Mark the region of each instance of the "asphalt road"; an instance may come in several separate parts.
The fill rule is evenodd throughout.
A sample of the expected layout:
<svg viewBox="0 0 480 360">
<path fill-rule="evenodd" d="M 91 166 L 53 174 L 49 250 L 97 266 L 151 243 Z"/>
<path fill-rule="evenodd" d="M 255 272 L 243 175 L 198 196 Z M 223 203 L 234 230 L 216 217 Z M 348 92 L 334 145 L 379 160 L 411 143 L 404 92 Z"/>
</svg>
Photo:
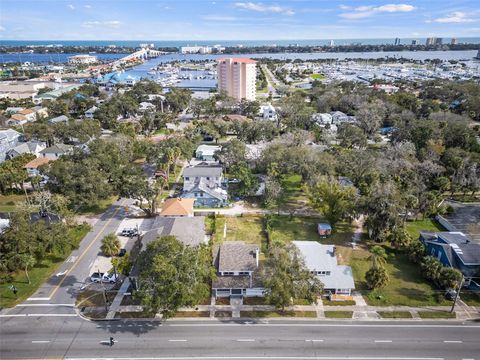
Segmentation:
<svg viewBox="0 0 480 360">
<path fill-rule="evenodd" d="M 123 321 L 93 322 L 74 317 L 33 317 L 1 317 L 0 358 L 5 359 L 160 359 L 180 358 L 187 359 L 358 359 L 419 359 L 480 359 L 480 324 L 463 324 L 455 322 L 380 322 L 361 323 L 357 322 L 275 321 L 257 323 L 210 321 L 169 321 L 165 323 L 140 321 Z M 112 348 L 107 343 L 110 336 L 115 338 L 116 342 Z"/>
</svg>

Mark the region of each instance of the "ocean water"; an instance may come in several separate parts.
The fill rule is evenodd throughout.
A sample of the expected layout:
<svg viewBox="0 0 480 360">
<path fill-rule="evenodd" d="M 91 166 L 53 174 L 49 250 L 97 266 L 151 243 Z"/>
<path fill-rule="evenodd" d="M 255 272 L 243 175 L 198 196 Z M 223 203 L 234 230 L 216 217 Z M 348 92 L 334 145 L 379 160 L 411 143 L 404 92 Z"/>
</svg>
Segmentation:
<svg viewBox="0 0 480 360">
<path fill-rule="evenodd" d="M 106 46 L 111 45 L 133 47 L 138 47 L 140 43 L 152 43 L 159 47 L 177 47 L 191 45 L 214 45 L 219 44 L 223 46 L 236 46 L 240 45 L 247 46 L 273 46 L 271 45 L 285 46 L 292 45 L 305 46 L 330 45 L 330 39 L 321 39 L 295 40 L 290 40 L 197 40 L 179 41 L 157 40 L 0 40 L 0 46 L 26 46 L 30 45 L 37 46 L 55 45 L 74 46 Z M 394 44 L 394 38 L 382 38 L 380 39 L 333 39 L 336 45 L 362 44 L 369 45 Z M 457 38 L 459 43 L 480 43 L 480 37 L 467 37 L 465 38 Z M 426 38 L 401 38 L 401 44 L 411 44 L 411 40 L 418 40 L 420 44 L 425 44 Z M 448 44 L 451 38 L 443 38 L 443 43 Z"/>
</svg>

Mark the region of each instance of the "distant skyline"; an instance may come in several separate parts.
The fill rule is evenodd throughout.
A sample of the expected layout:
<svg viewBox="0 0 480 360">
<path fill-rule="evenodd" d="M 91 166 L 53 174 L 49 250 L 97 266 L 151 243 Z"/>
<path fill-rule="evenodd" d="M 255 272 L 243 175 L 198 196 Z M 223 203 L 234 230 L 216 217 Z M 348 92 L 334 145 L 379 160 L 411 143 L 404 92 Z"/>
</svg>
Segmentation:
<svg viewBox="0 0 480 360">
<path fill-rule="evenodd" d="M 194 42 L 205 40 L 291 40 L 314 39 L 402 38 L 449 37 L 480 37 L 480 1 L 474 0 L 448 1 L 444 0 L 378 1 L 349 0 L 341 1 L 311 0 L 268 1 L 190 0 L 163 1 L 150 0 L 0 0 L 0 40 L 35 40 L 186 40 Z"/>
</svg>

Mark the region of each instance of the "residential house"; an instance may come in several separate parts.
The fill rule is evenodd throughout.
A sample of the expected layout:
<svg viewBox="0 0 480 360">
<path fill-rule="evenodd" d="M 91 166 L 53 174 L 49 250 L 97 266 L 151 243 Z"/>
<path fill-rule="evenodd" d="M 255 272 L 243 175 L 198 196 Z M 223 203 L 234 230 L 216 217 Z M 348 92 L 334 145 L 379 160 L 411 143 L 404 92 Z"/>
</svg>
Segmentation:
<svg viewBox="0 0 480 360">
<path fill-rule="evenodd" d="M 18 144 L 22 139 L 23 135 L 20 133 L 12 129 L 8 129 L 6 130 L 0 130 L 0 161 L 4 161 L 6 158 L 6 153 L 11 149 L 17 146 Z"/>
<path fill-rule="evenodd" d="M 82 84 L 75 84 L 71 85 L 68 85 L 40 94 L 34 96 L 33 101 L 36 103 L 41 103 L 42 101 L 49 100 L 54 100 L 56 99 L 65 93 L 67 93 L 78 88 L 82 86 Z"/>
<path fill-rule="evenodd" d="M 327 245 L 321 244 L 315 241 L 291 241 L 298 248 L 300 253 L 304 258 L 307 269 L 319 278 L 319 279 L 324 285 L 324 289 L 325 293 L 344 295 L 350 295 L 355 288 L 351 266 L 338 265 L 336 255 L 335 245 Z"/>
<path fill-rule="evenodd" d="M 480 273 L 480 243 L 475 242 L 468 236 L 461 232 L 432 232 L 422 231 L 420 234 L 420 241 L 425 245 L 427 253 L 432 256 L 437 258 L 444 266 L 456 268 L 465 276 L 465 285 L 473 289 L 480 290 L 480 280 L 478 276 Z"/>
<path fill-rule="evenodd" d="M 165 217 L 161 216 L 156 218 L 150 231 L 146 232 L 142 237 L 142 245 L 145 247 L 151 242 L 163 236 L 173 235 L 186 246 L 196 247 L 209 242 L 205 232 L 205 218 L 201 216 L 195 217 Z"/>
<path fill-rule="evenodd" d="M 41 176 L 41 171 L 40 173 L 39 167 L 40 167 L 47 164 L 47 163 L 51 161 L 49 158 L 40 157 L 35 159 L 34 159 L 26 164 L 25 163 L 24 167 L 27 171 L 27 172 L 30 177 L 37 176 Z"/>
<path fill-rule="evenodd" d="M 12 159 L 23 154 L 28 153 L 29 153 L 38 157 L 40 156 L 40 151 L 41 151 L 46 148 L 46 144 L 42 142 L 32 141 L 27 141 L 29 142 L 19 143 L 18 145 L 11 149 L 7 151 L 6 155 L 6 159 Z"/>
<path fill-rule="evenodd" d="M 226 188 L 226 183 L 223 179 L 222 167 L 217 165 L 211 166 L 198 165 L 185 168 L 183 174 L 184 182 L 182 198 L 195 198 L 195 207 L 219 207 L 227 204 L 228 196 Z"/>
<path fill-rule="evenodd" d="M 339 111 L 334 111 L 336 112 L 331 112 L 330 114 L 332 117 L 332 124 L 337 126 L 344 123 L 354 123 L 356 120 L 354 116 L 350 116 L 344 113 Z"/>
<path fill-rule="evenodd" d="M 215 153 L 216 152 L 221 150 L 221 146 L 207 145 L 202 144 L 196 149 L 195 156 L 197 160 L 204 161 L 216 161 L 215 156 L 214 157 Z"/>
<path fill-rule="evenodd" d="M 98 108 L 96 106 L 92 106 L 92 107 L 87 110 L 86 110 L 84 114 L 85 118 L 89 119 L 93 119 L 94 117 L 94 115 Z"/>
<path fill-rule="evenodd" d="M 55 117 L 48 120 L 48 122 L 52 124 L 65 123 L 65 124 L 68 123 L 69 119 L 68 117 L 64 115 L 60 115 L 60 116 Z"/>
<path fill-rule="evenodd" d="M 333 121 L 332 115 L 327 113 L 314 113 L 312 116 L 312 120 L 317 123 L 317 124 L 322 125 L 332 124 L 332 119 Z"/>
<path fill-rule="evenodd" d="M 259 274 L 259 246 L 252 244 L 246 244 L 241 241 L 227 241 L 219 245 L 214 246 L 213 251 L 213 263 L 217 271 L 217 277 L 212 284 L 212 290 L 215 297 L 262 297 L 265 293 Z"/>
<path fill-rule="evenodd" d="M 141 112 L 145 112 L 150 110 L 154 110 L 156 107 L 155 105 L 149 102 L 140 102 L 138 110 Z"/>
<path fill-rule="evenodd" d="M 193 205 L 195 200 L 186 198 L 171 198 L 166 200 L 163 204 L 160 214 L 160 216 L 177 217 L 193 217 L 194 215 Z"/>
<path fill-rule="evenodd" d="M 278 117 L 278 116 L 274 107 L 269 103 L 268 104 L 262 105 L 260 107 L 259 111 L 259 115 L 262 119 L 267 120 L 273 121 L 277 121 Z"/>
<path fill-rule="evenodd" d="M 42 150 L 40 153 L 41 157 L 47 158 L 51 160 L 55 160 L 59 158 L 59 157 L 67 154 L 71 152 L 73 148 L 71 145 L 59 144 L 57 144 Z"/>
</svg>

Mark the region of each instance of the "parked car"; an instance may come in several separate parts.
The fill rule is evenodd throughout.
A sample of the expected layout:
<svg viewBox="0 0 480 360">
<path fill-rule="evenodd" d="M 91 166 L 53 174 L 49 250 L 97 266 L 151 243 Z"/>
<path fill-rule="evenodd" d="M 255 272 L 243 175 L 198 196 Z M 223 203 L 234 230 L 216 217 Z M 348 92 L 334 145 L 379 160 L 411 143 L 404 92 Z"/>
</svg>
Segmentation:
<svg viewBox="0 0 480 360">
<path fill-rule="evenodd" d="M 126 249 L 122 248 L 122 250 L 121 248 L 118 254 L 118 257 L 122 257 L 125 256 L 126 252 L 127 252 Z"/>
<path fill-rule="evenodd" d="M 104 276 L 104 273 L 96 272 L 95 272 L 90 276 L 90 280 L 95 283 L 100 283 L 102 280 Z"/>
<path fill-rule="evenodd" d="M 113 272 L 109 273 L 105 273 L 102 278 L 102 282 L 110 283 L 112 284 L 116 282 L 118 278 L 118 275 Z"/>
<path fill-rule="evenodd" d="M 138 230 L 133 228 L 131 229 L 126 228 L 122 230 L 120 234 L 121 236 L 132 237 L 138 235 Z"/>
</svg>

